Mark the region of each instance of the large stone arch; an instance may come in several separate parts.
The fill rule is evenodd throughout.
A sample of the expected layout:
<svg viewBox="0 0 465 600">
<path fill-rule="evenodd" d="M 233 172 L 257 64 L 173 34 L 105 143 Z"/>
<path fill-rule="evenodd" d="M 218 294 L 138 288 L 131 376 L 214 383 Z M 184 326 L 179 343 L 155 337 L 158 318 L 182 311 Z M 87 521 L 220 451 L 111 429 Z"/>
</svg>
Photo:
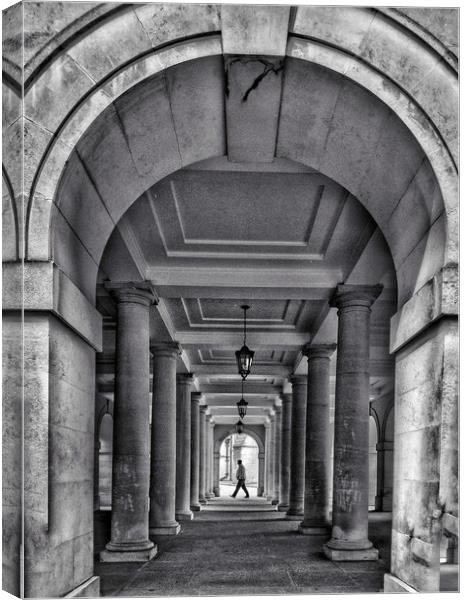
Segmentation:
<svg viewBox="0 0 465 600">
<path fill-rule="evenodd" d="M 145 141 L 135 122 L 133 131 L 140 132 L 137 166 L 118 123 L 117 103 L 129 109 L 138 86 L 165 85 L 172 73 L 186 73 L 189 61 L 206 61 L 216 73 L 224 53 L 287 56 L 294 78 L 307 83 L 306 98 L 283 91 L 292 102 L 279 130 L 277 155 L 309 165 L 343 185 L 363 203 L 383 231 L 395 261 L 399 286 L 399 311 L 392 323 L 391 350 L 396 353 L 396 445 L 398 449 L 397 500 L 404 503 L 393 521 L 393 572 L 398 579 L 422 590 L 437 590 L 438 578 L 434 564 L 435 539 L 423 524 L 442 511 L 452 529 L 456 521 L 457 491 L 453 484 L 456 445 L 444 443 L 451 463 L 423 465 L 422 461 L 401 464 L 414 431 L 426 431 L 437 403 L 451 407 L 441 423 L 448 439 L 454 437 L 455 378 L 452 360 L 456 353 L 454 319 L 440 319 L 456 315 L 457 207 L 456 128 L 456 63 L 443 45 L 396 11 L 348 8 L 296 7 L 290 20 L 289 7 L 266 8 L 193 6 L 188 8 L 147 5 L 140 8 L 126 7 L 85 23 L 30 62 L 23 109 L 7 126 L 7 140 L 21 139 L 22 126 L 28 154 L 12 142 L 11 162 L 24 165 L 24 195 L 12 185 L 17 206 L 26 206 L 26 262 L 6 266 L 13 284 L 4 300 L 5 310 L 25 309 L 25 356 L 36 369 L 30 368 L 24 383 L 25 396 L 33 399 L 35 414 L 25 413 L 26 485 L 37 490 L 37 504 L 26 515 L 26 595 L 62 596 L 93 573 L 86 552 L 92 534 L 87 530 L 90 453 L 74 466 L 81 487 L 75 503 L 84 511 L 67 524 L 59 503 L 50 510 L 49 494 L 65 494 L 66 456 L 53 456 L 53 468 L 48 467 L 48 442 L 61 435 L 69 447 L 86 448 L 84 440 L 93 435 L 93 370 L 94 351 L 101 348 L 100 316 L 93 307 L 98 262 L 113 227 L 132 203 L 150 186 L 173 171 L 204 158 L 225 154 L 220 118 L 203 145 L 198 139 L 204 132 L 184 130 L 186 147 L 170 154 Z M 118 194 L 94 181 L 85 158 L 106 125 L 109 145 L 128 148 L 126 158 L 134 175 L 124 182 L 115 171 L 106 171 L 107 183 L 124 184 Z M 303 133 L 318 138 L 310 123 L 324 124 L 326 108 L 310 95 L 311 82 L 318 72 L 320 82 L 345 101 L 328 146 L 318 154 Z M 405 497 L 421 497 L 421 484 L 437 474 L 424 473 L 423 468 L 442 469 L 440 480 L 429 488 L 427 514 L 405 505 Z M 413 424 L 408 400 L 415 392 L 408 377 L 419 363 L 424 409 Z M 379 145 L 370 137 L 354 151 L 353 134 L 361 124 L 361 115 L 374 131 L 381 132 Z M 250 25 L 253 35 L 241 37 L 234 26 L 237 9 Z M 17 94 L 6 95 L 8 115 L 18 106 Z M 150 170 L 144 152 L 154 152 L 160 161 Z M 261 33 L 270 25 L 275 34 L 267 46 Z M 69 553 L 82 568 L 69 575 Z M 42 560 L 28 562 L 28 548 L 36 549 Z M 68 425 L 74 418 L 83 425 L 77 434 Z M 414 229 L 412 236 L 403 235 L 406 221 Z M 95 222 L 104 233 L 97 237 L 91 227 Z M 195 95 L 185 93 L 183 102 L 195 102 Z M 319 110 L 316 121 L 308 111 L 312 106 Z M 409 486 L 412 478 L 419 482 L 419 491 Z M 80 180 L 87 191 L 70 185 Z M 360 174 L 355 167 L 365 164 L 368 169 Z M 396 177 L 385 168 L 394 164 Z M 398 398 L 407 399 L 398 410 Z M 414 564 L 412 553 L 422 560 Z"/>
<path fill-rule="evenodd" d="M 294 120 L 299 131 L 297 139 L 291 127 L 278 141 L 277 154 L 317 168 L 340 183 L 362 201 L 381 227 L 391 249 L 399 274 L 400 306 L 444 265 L 456 260 L 456 171 L 453 156 L 455 152 L 453 124 L 443 122 L 437 103 L 432 102 L 422 83 L 397 72 L 393 61 L 384 60 L 383 49 L 395 43 L 412 68 L 416 64 L 434 74 L 449 92 L 440 98 L 453 110 L 454 92 L 453 65 L 449 64 L 440 48 L 412 42 L 412 33 L 389 13 L 363 9 L 330 10 L 324 18 L 319 8 L 302 7 L 298 10 L 292 31 L 284 33 L 288 39 L 286 54 L 334 74 L 343 74 L 345 83 L 354 82 L 348 97 L 361 87 L 380 99 L 380 116 L 372 121 L 376 128 L 386 124 L 386 104 L 412 133 L 412 141 L 420 146 L 426 155 L 424 162 L 418 157 L 415 182 L 410 187 L 383 197 L 377 210 L 373 203 L 373 194 L 383 195 L 394 180 L 374 172 L 368 174 L 364 185 L 354 180 L 353 165 L 367 159 L 377 148 L 364 147 L 362 154 L 354 159 L 355 147 L 343 148 L 335 137 L 335 145 L 339 158 L 329 151 L 325 164 L 318 164 L 299 139 L 306 114 Z M 56 249 L 52 248 L 50 238 L 53 201 L 57 202 L 57 189 L 66 161 L 88 127 L 99 115 L 108 120 L 114 103 L 137 84 L 177 64 L 207 56 L 222 55 L 220 31 L 225 12 L 208 6 L 205 14 L 190 6 L 189 14 L 179 21 L 174 32 L 165 29 L 154 7 L 144 7 L 145 15 L 151 22 L 161 44 L 128 57 L 119 69 L 94 74 L 97 85 L 86 85 L 81 101 L 61 102 L 54 113 L 55 135 L 47 144 L 47 150 L 31 183 L 31 200 L 28 211 L 27 252 L 31 260 L 55 259 Z M 217 132 L 217 139 L 206 152 L 172 157 L 168 167 L 166 152 L 157 172 L 138 174 L 132 181 L 134 191 L 124 206 L 108 206 L 113 221 L 134 200 L 133 196 L 175 169 L 206 157 L 221 154 L 221 132 Z M 71 44 L 67 51 L 86 72 L 93 73 L 91 42 L 104 42 L 126 13 L 122 13 L 98 26 L 83 42 Z M 63 65 L 56 57 L 47 70 L 32 83 L 28 92 L 32 98 L 41 98 L 48 90 L 48 77 L 53 78 L 53 69 L 63 69 Z M 407 248 L 397 239 L 398 223 L 408 217 L 417 229 L 409 238 L 415 245 Z M 331 21 L 357 18 L 365 35 L 346 28 L 336 41 Z M 398 149 L 405 144 L 405 131 L 397 131 L 400 147 L 391 137 L 388 141 L 392 151 L 385 158 L 385 164 L 395 164 L 395 157 L 406 157 Z M 317 19 L 317 41 L 306 38 Z M 386 131 L 397 129 L 397 119 L 391 116 Z M 63 97 L 68 99 L 70 83 L 64 79 Z M 405 187 L 408 174 L 408 168 L 403 177 L 393 178 Z M 417 215 L 414 221 L 406 204 L 415 205 Z M 403 290 L 407 280 L 414 281 L 414 289 Z M 140 27 L 133 18 L 126 34 L 131 35 L 131 27 Z M 31 121 L 40 123 L 40 115 L 31 115 Z M 179 16 L 175 6 L 167 16 Z M 40 124 L 53 131 L 53 123 Z M 202 140 L 196 140 L 195 148 L 202 148 Z M 340 131 L 340 141 L 348 132 Z M 383 164 L 382 152 L 377 162 Z M 363 99 L 356 97 L 358 107 Z M 423 190 L 429 187 L 427 199 Z M 371 52 L 369 40 L 375 47 Z M 214 131 L 215 123 L 208 130 Z"/>
</svg>

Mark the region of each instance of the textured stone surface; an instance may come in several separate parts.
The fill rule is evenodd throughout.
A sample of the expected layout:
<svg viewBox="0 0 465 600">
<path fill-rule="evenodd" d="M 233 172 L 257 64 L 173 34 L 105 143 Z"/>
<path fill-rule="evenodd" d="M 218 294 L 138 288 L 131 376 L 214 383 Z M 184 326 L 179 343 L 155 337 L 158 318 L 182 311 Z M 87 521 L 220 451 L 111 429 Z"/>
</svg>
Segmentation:
<svg viewBox="0 0 465 600">
<path fill-rule="evenodd" d="M 332 437 L 330 427 L 330 358 L 337 346 L 307 346 L 302 350 L 308 358 L 308 371 L 306 421 L 305 463 L 305 480 L 304 517 L 299 531 L 309 534 L 312 528 L 317 528 L 317 532 L 325 529 L 329 534 L 329 519 L 330 501 L 329 488 L 331 469 L 331 443 Z"/>
<path fill-rule="evenodd" d="M 331 305 L 338 307 L 338 330 L 334 430 L 334 456 L 332 530 L 331 538 L 324 547 L 325 554 L 332 560 L 350 560 L 350 553 L 355 551 L 353 560 L 375 560 L 377 555 L 368 539 L 368 477 L 369 391 L 369 351 L 370 307 L 381 292 L 381 286 L 361 286 L 339 285 L 331 301 Z"/>
<path fill-rule="evenodd" d="M 176 512 L 176 519 L 192 519 L 192 514 L 190 507 L 190 486 L 191 452 L 191 385 L 193 381 L 192 375 L 188 374 L 178 374 L 176 386 L 176 502 L 175 506 Z"/>
<path fill-rule="evenodd" d="M 290 487 L 288 516 L 295 519 L 303 517 L 304 507 L 305 483 L 305 460 L 306 428 L 307 390 L 307 376 L 294 376 L 291 380 L 293 397 L 292 402 L 291 435 Z"/>
<path fill-rule="evenodd" d="M 22 430 L 21 417 L 21 392 L 22 388 L 21 367 L 22 346 L 21 335 L 21 319 L 19 314 L 4 314 L 2 325 L 2 387 L 3 391 L 2 412 L 2 457 L 3 461 L 2 476 L 2 520 L 3 524 L 2 539 L 2 586 L 5 591 L 16 596 L 20 595 L 20 563 L 19 559 L 21 539 L 21 485 L 22 469 L 21 446 Z"/>
<path fill-rule="evenodd" d="M 146 560 L 148 554 L 153 548 L 153 544 L 148 538 L 149 515 L 148 508 L 150 476 L 149 389 L 149 307 L 155 300 L 150 286 L 145 285 L 122 285 L 110 288 L 116 296 L 118 307 L 116 364 L 118 375 L 115 382 L 112 499 L 111 539 L 106 546 L 106 552 L 100 556 L 102 561 L 127 561 L 127 553 L 135 552 L 133 560 Z"/>
<path fill-rule="evenodd" d="M 455 439 L 457 422 L 454 416 L 456 408 L 456 387 L 454 362 L 455 330 L 456 325 L 453 319 L 444 319 L 427 330 L 396 355 L 396 374 L 394 480 L 392 549 L 391 573 L 402 581 L 419 591 L 438 591 L 440 584 L 439 558 L 441 530 L 441 518 L 448 503 L 455 511 L 455 491 L 449 496 L 449 490 L 454 489 L 454 473 L 457 465 Z M 441 465 L 440 458 L 442 452 L 449 453 L 448 457 Z M 440 493 L 441 480 L 445 494 L 442 499 Z"/>
<path fill-rule="evenodd" d="M 154 373 L 153 381 L 152 410 L 151 458 L 150 475 L 150 506 L 149 525 L 151 534 L 178 534 L 179 526 L 175 519 L 176 473 L 176 364 L 177 358 L 181 351 L 179 344 L 173 342 L 165 344 L 152 345 L 150 349 L 153 355 Z"/>
</svg>

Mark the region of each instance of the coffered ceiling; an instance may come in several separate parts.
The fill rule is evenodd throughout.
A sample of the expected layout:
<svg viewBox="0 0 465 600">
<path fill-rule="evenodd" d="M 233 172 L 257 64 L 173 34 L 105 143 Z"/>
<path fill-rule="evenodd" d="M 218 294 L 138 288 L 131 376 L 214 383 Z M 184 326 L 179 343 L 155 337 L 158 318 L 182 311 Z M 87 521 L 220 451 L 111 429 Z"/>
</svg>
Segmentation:
<svg viewBox="0 0 465 600">
<path fill-rule="evenodd" d="M 392 379 L 392 362 L 388 354 L 389 319 L 395 310 L 395 280 L 389 251 L 375 223 L 358 201 L 342 187 L 319 173 L 283 159 L 264 165 L 232 163 L 222 157 L 199 163 L 169 176 L 143 194 L 120 221 L 109 242 L 101 264 L 100 281 L 150 279 L 161 299 L 151 314 L 151 339 L 176 339 L 184 348 L 177 370 L 195 372 L 197 389 L 203 392 L 217 423 L 228 423 L 237 416 L 235 404 L 240 396 L 241 388 L 233 354 L 242 344 L 243 314 L 239 306 L 244 303 L 251 305 L 247 317 L 247 343 L 255 352 L 253 374 L 247 379 L 245 393 L 250 405 L 250 418 L 263 422 L 271 412 L 281 392 L 289 390 L 288 376 L 292 373 L 304 373 L 306 361 L 302 361 L 301 346 L 310 340 L 336 342 L 337 312 L 329 307 L 328 301 L 337 283 L 384 283 L 384 292 L 373 308 L 371 354 L 373 380 L 382 384 Z M 99 308 L 106 319 L 105 357 L 113 353 L 115 308 L 103 285 L 99 285 Z M 106 390 L 111 389 L 111 368 L 99 366 L 101 382 L 104 370 Z"/>
</svg>

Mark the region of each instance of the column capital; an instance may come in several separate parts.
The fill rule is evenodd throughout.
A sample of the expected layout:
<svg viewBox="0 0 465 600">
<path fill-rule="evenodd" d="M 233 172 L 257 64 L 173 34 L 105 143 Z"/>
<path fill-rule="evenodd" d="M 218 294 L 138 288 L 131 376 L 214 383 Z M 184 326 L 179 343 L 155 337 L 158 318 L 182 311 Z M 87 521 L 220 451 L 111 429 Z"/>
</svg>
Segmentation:
<svg viewBox="0 0 465 600">
<path fill-rule="evenodd" d="M 315 358 L 325 358 L 329 359 L 337 348 L 337 344 L 321 344 L 311 345 L 309 342 L 302 347 L 302 352 L 309 360 Z"/>
<path fill-rule="evenodd" d="M 195 378 L 194 374 L 192 373 L 178 373 L 177 372 L 176 377 L 177 384 L 184 385 L 188 386 L 192 384 Z"/>
<path fill-rule="evenodd" d="M 150 344 L 150 350 L 154 356 L 162 356 L 162 355 L 176 358 L 182 351 L 182 347 L 178 342 L 174 341 L 170 342 L 164 342 L 154 343 Z"/>
<path fill-rule="evenodd" d="M 204 395 L 202 392 L 200 392 L 194 391 L 196 392 L 191 392 L 191 400 L 192 404 L 199 404 L 201 399 L 205 396 Z"/>
<path fill-rule="evenodd" d="M 369 309 L 374 302 L 382 292 L 383 288 L 381 284 L 369 286 L 361 285 L 357 285 L 339 284 L 329 302 L 330 306 L 338 308 L 339 310 L 354 306 L 363 307 Z"/>
<path fill-rule="evenodd" d="M 307 375 L 290 375 L 289 380 L 292 385 L 292 386 L 307 385 Z"/>
<path fill-rule="evenodd" d="M 275 406 L 274 408 L 276 415 L 277 415 L 281 414 L 282 410 L 282 406 L 280 404 L 279 406 Z"/>
<path fill-rule="evenodd" d="M 200 405 L 199 409 L 200 411 L 200 413 L 205 414 L 208 409 L 208 405 Z"/>
<path fill-rule="evenodd" d="M 154 287 L 150 281 L 144 281 L 136 282 L 132 281 L 126 282 L 113 282 L 109 281 L 104 284 L 105 289 L 108 290 L 118 303 L 137 303 L 145 306 L 149 306 L 153 304 L 158 304 L 159 299 Z"/>
</svg>

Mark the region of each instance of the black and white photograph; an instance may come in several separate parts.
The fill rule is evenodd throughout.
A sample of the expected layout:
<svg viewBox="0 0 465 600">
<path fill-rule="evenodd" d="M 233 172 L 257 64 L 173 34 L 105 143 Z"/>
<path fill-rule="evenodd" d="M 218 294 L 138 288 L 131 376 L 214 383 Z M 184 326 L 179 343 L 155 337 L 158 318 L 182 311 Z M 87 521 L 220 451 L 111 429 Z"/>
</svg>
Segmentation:
<svg viewBox="0 0 465 600">
<path fill-rule="evenodd" d="M 2 3 L 2 183 L 2 588 L 5 598 L 292 597 L 436 593 L 447 599 L 459 598 L 459 284 L 459 6 L 409 2 L 400 5 L 221 2 L 26 1 Z"/>
</svg>

